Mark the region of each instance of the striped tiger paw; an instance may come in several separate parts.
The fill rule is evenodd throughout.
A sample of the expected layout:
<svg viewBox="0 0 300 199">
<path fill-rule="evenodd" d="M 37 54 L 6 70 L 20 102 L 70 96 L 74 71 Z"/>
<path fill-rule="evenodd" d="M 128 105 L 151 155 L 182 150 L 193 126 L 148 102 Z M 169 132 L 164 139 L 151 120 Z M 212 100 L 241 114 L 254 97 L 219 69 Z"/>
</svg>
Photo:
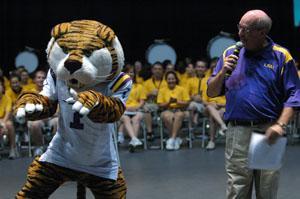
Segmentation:
<svg viewBox="0 0 300 199">
<path fill-rule="evenodd" d="M 88 115 L 92 109 L 98 105 L 100 101 L 100 97 L 102 94 L 92 90 L 85 91 L 77 93 L 74 89 L 73 90 L 71 87 L 70 92 L 73 97 L 67 99 L 66 102 L 73 104 L 72 106 L 72 110 L 73 110 L 80 113 L 82 115 Z"/>
<path fill-rule="evenodd" d="M 48 102 L 48 98 L 34 92 L 27 91 L 27 92 L 22 93 L 19 97 L 15 105 L 14 109 L 14 113 L 16 120 L 20 123 L 25 123 L 26 119 L 32 120 L 36 120 L 39 119 L 41 113 L 42 113 L 46 104 L 47 107 Z"/>
</svg>

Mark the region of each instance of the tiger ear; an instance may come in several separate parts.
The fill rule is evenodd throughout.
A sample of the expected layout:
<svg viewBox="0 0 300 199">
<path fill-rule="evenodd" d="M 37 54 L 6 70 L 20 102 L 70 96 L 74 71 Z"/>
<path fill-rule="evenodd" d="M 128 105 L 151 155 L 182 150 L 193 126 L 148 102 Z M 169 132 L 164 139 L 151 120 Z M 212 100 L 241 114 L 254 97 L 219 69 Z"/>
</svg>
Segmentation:
<svg viewBox="0 0 300 199">
<path fill-rule="evenodd" d="M 57 38 L 66 33 L 69 31 L 71 24 L 69 23 L 62 23 L 57 25 L 52 29 L 51 34 L 51 36 L 55 38 Z"/>
<path fill-rule="evenodd" d="M 113 30 L 109 27 L 102 24 L 98 29 L 97 32 L 97 34 L 105 43 L 110 45 L 112 41 L 115 37 L 115 34 Z"/>
</svg>

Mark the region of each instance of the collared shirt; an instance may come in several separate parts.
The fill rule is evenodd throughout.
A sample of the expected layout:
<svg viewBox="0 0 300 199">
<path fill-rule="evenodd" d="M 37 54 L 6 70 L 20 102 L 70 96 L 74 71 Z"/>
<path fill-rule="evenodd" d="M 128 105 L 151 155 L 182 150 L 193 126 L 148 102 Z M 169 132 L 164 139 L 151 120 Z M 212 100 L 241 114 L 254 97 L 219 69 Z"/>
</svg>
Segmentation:
<svg viewBox="0 0 300 199">
<path fill-rule="evenodd" d="M 170 102 L 170 98 L 174 98 L 178 100 L 187 102 L 191 99 L 190 98 L 188 94 L 187 90 L 182 87 L 178 85 L 175 85 L 177 86 L 173 89 L 172 90 L 168 87 L 162 88 L 158 93 L 157 102 L 158 104 Z M 181 105 L 176 102 L 172 103 L 171 103 L 168 108 L 182 108 L 182 105 Z"/>
<path fill-rule="evenodd" d="M 6 114 L 10 112 L 12 108 L 12 101 L 8 96 L 4 95 L 2 95 L 2 97 L 0 99 L 0 119 L 3 119 L 4 118 Z"/>
<path fill-rule="evenodd" d="M 141 84 L 135 83 L 132 86 L 132 88 L 129 95 L 128 99 L 126 103 L 126 108 L 132 107 L 136 107 L 140 105 L 140 101 L 142 100 L 146 100 L 146 96 L 144 91 L 143 93 L 143 86 Z"/>
<path fill-rule="evenodd" d="M 22 87 L 21 91 L 18 93 L 17 93 L 13 90 L 11 89 L 13 88 L 10 88 L 5 91 L 5 95 L 11 99 L 13 105 L 14 105 L 18 98 L 20 94 L 24 91 L 29 91 L 28 88 L 24 88 Z"/>
<path fill-rule="evenodd" d="M 159 81 L 158 81 L 153 78 L 149 78 L 148 80 L 144 81 L 143 86 L 143 91 L 146 96 L 148 96 L 152 91 L 157 89 L 158 91 L 163 88 L 167 87 L 167 82 L 163 79 Z M 156 99 L 147 99 L 147 100 L 152 102 L 156 102 Z"/>
<path fill-rule="evenodd" d="M 286 49 L 276 44 L 268 37 L 269 44 L 262 50 L 254 54 L 251 53 L 242 48 L 240 52 L 238 61 L 235 69 L 230 77 L 225 78 L 223 87 L 226 94 L 226 111 L 224 115 L 224 120 L 276 120 L 282 112 L 283 107 L 300 107 L 300 84 L 295 65 L 292 57 Z M 215 70 L 211 76 L 215 76 L 222 69 L 224 58 L 232 54 L 234 50 L 234 45 L 225 50 L 223 56 L 219 60 Z"/>
</svg>

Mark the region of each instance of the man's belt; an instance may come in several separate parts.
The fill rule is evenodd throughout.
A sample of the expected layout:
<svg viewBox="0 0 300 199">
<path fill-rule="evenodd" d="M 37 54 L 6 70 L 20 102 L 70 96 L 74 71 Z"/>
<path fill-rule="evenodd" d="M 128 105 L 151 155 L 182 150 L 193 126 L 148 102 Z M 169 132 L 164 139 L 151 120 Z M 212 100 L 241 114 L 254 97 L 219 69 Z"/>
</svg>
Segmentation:
<svg viewBox="0 0 300 199">
<path fill-rule="evenodd" d="M 254 126 L 263 124 L 267 124 L 275 121 L 269 120 L 230 120 L 227 122 L 233 126 Z"/>
</svg>

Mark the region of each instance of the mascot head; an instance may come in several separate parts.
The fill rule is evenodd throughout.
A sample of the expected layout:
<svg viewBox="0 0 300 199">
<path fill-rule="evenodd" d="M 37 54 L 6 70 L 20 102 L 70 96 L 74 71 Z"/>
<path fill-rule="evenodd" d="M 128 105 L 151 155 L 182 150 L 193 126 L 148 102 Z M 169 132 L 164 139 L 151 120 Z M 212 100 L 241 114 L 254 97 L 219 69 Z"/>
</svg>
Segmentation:
<svg viewBox="0 0 300 199">
<path fill-rule="evenodd" d="M 71 88 L 78 90 L 104 82 L 110 81 L 119 74 L 122 69 L 124 62 L 124 54 L 120 43 L 113 30 L 109 27 L 99 22 L 90 20 L 79 20 L 66 23 L 62 23 L 55 26 L 52 30 L 51 35 L 52 37 L 48 44 L 47 50 L 46 51 L 49 64 L 56 75 L 58 79 L 66 81 L 67 85 Z"/>
</svg>

